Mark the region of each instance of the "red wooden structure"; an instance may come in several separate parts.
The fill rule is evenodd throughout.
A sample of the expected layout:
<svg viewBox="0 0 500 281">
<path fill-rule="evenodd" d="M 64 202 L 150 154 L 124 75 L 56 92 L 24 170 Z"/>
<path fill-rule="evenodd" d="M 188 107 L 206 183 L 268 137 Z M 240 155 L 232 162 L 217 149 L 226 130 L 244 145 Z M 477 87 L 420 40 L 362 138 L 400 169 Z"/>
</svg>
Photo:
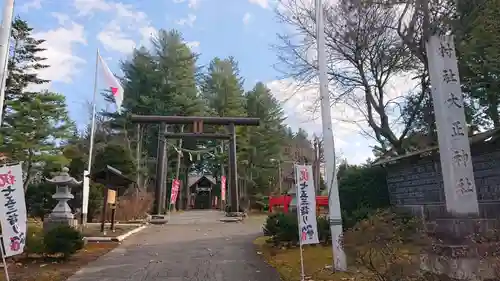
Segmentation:
<svg viewBox="0 0 500 281">
<path fill-rule="evenodd" d="M 273 212 L 273 207 L 283 207 L 283 211 L 284 213 L 288 213 L 290 202 L 291 204 L 292 197 L 289 195 L 281 195 L 283 196 L 279 196 L 269 197 L 269 212 Z M 316 196 L 316 205 L 318 209 L 321 207 L 328 207 L 328 196 Z"/>
</svg>

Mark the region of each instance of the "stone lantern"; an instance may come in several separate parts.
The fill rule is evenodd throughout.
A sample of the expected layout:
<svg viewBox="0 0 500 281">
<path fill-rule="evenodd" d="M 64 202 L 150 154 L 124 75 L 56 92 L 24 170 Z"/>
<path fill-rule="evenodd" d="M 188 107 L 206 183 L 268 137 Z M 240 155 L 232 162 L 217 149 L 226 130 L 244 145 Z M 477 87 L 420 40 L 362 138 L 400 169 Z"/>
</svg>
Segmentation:
<svg viewBox="0 0 500 281">
<path fill-rule="evenodd" d="M 75 197 L 70 192 L 72 187 L 81 185 L 82 182 L 77 180 L 69 175 L 69 169 L 65 167 L 61 171 L 51 179 L 46 179 L 47 182 L 51 183 L 56 185 L 56 193 L 51 197 L 59 201 L 58 202 L 48 217 L 44 222 L 44 230 L 47 231 L 53 227 L 61 224 L 76 227 L 78 223 L 74 216 L 70 207 L 67 202 Z"/>
</svg>

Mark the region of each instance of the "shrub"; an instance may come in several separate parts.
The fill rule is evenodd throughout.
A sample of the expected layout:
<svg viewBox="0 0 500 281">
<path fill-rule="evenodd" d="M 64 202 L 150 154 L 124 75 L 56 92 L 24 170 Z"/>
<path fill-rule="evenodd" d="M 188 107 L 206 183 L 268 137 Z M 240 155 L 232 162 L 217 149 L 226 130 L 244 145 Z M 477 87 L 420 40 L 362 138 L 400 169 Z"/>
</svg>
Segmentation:
<svg viewBox="0 0 500 281">
<path fill-rule="evenodd" d="M 26 240 L 25 253 L 29 255 L 30 254 L 43 254 L 45 250 L 44 243 L 43 228 L 39 225 L 28 225 Z"/>
<path fill-rule="evenodd" d="M 420 278 L 419 264 L 419 254 L 421 249 L 418 247 L 422 233 L 418 226 L 418 221 L 405 216 L 400 216 L 388 210 L 382 210 L 364 220 L 361 221 L 348 231 L 344 233 L 344 245 L 348 256 L 352 258 L 356 266 L 363 269 L 362 271 L 369 281 L 374 279 L 388 281 L 395 281 L 416 280 Z"/>
<path fill-rule="evenodd" d="M 153 194 L 145 191 L 140 191 L 134 188 L 133 189 L 129 189 L 125 195 L 120 197 L 118 203 L 116 213 L 116 219 L 119 221 L 126 221 L 142 219 L 147 217 L 148 212 L 152 209 L 154 200 Z M 110 213 L 108 219 L 111 219 Z"/>
<path fill-rule="evenodd" d="M 134 189 L 136 188 L 129 188 L 125 193 L 125 194 L 117 198 L 116 215 L 116 220 L 123 222 L 137 220 L 146 218 L 148 213 L 152 208 L 154 200 L 153 194 L 145 191 Z M 106 215 L 106 220 L 109 221 L 111 220 L 111 208 L 107 208 Z M 95 217 L 100 219 L 102 211 L 102 209 L 98 209 L 96 213 Z M 102 206 L 102 198 L 99 205 Z"/>
<path fill-rule="evenodd" d="M 290 213 L 286 214 L 282 213 L 276 213 L 268 216 L 263 228 L 264 235 L 271 237 L 270 241 L 275 245 L 284 245 L 282 244 L 294 245 L 298 244 L 299 240 L 298 225 L 297 217 L 295 213 Z M 317 217 L 318 237 L 321 243 L 328 244 L 331 242 L 331 237 L 329 225 L 329 221 L 324 217 Z"/>
<path fill-rule="evenodd" d="M 268 216 L 265 223 L 263 227 L 263 231 L 265 236 L 273 236 L 277 234 L 279 230 L 279 221 L 281 220 L 280 216 L 281 217 L 286 215 L 282 213 L 275 213 Z"/>
<path fill-rule="evenodd" d="M 319 240 L 322 244 L 327 245 L 331 244 L 332 240 L 330 229 L 330 224 L 328 219 L 324 216 L 319 216 L 317 219 L 317 224 L 318 230 Z"/>
<path fill-rule="evenodd" d="M 81 233 L 77 230 L 69 226 L 62 225 L 54 228 L 46 233 L 44 237 L 44 241 L 45 249 L 48 254 L 62 254 L 63 260 L 68 258 L 79 250 L 83 248 L 84 244 L 83 237 Z"/>
<path fill-rule="evenodd" d="M 43 221 L 46 215 L 48 215 L 57 203 L 57 201 L 51 197 L 55 192 L 56 188 L 54 184 L 43 182 L 45 183 L 34 184 L 30 184 L 27 189 L 25 194 L 27 211 L 30 216 L 39 219 Z"/>
<path fill-rule="evenodd" d="M 298 226 L 298 222 L 297 217 L 295 213 L 289 213 L 279 217 L 280 218 L 277 225 L 279 230 L 273 238 L 276 244 L 285 243 L 293 245 L 296 245 L 299 241 Z"/>
</svg>

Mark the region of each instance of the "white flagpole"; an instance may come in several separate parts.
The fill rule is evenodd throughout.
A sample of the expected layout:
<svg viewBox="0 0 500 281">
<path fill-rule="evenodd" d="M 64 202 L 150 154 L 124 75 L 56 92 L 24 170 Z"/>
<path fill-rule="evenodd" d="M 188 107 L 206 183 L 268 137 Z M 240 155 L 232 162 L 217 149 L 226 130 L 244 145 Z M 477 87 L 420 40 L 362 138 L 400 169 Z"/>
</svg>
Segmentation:
<svg viewBox="0 0 500 281">
<path fill-rule="evenodd" d="M 322 127 L 324 143 L 324 150 L 326 165 L 326 177 L 328 191 L 329 211 L 329 219 L 332 238 L 333 255 L 334 259 L 333 263 L 336 271 L 347 271 L 346 256 L 342 244 L 343 231 L 338 187 L 336 168 L 336 160 L 334 140 L 331 117 L 331 113 L 327 72 L 324 28 L 323 7 L 322 0 L 316 0 L 317 43 L 317 47 L 318 71 L 320 87 L 320 97 L 322 121 Z"/>
<path fill-rule="evenodd" d="M 6 81 L 8 74 L 8 66 L 10 41 L 10 37 L 12 26 L 12 20 L 14 9 L 14 0 L 4 0 L 4 7 L 2 21 L 2 26 L 0 32 L 0 83 L 0 127 L 2 126 L 3 118 L 3 110 L 4 106 L 5 94 Z"/>
<path fill-rule="evenodd" d="M 90 175 L 92 164 L 94 146 L 96 115 L 96 100 L 97 96 L 98 74 L 99 58 L 100 54 L 99 53 L 99 49 L 97 49 L 96 54 L 95 70 L 94 83 L 93 95 L 92 108 L 91 127 L 90 142 L 89 152 L 88 167 L 86 171 L 84 171 L 84 177 Z M 84 180 L 84 183 L 82 195 L 82 224 L 85 225 L 87 221 L 88 207 L 88 201 L 90 185 L 90 180 Z"/>
</svg>

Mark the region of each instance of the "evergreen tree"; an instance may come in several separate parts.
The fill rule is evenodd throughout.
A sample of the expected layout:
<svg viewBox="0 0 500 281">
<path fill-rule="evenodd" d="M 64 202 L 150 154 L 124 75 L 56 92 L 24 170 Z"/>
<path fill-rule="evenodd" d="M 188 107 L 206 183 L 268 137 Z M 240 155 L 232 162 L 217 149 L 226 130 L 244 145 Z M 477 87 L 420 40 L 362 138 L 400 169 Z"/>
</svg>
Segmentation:
<svg viewBox="0 0 500 281">
<path fill-rule="evenodd" d="M 6 86 L 6 99 L 3 123 L 0 132 L 0 140 L 3 144 L 0 151 L 8 155 L 11 161 L 23 161 L 25 175 L 24 184 L 25 189 L 39 169 L 49 164 L 59 166 L 67 164 L 67 160 L 62 154 L 58 144 L 68 138 L 74 125 L 68 116 L 65 99 L 63 95 L 47 91 L 33 92 L 28 90 L 28 86 L 35 84 L 42 84 L 49 81 L 37 77 L 36 71 L 49 66 L 42 63 L 46 58 L 39 57 L 39 53 L 44 50 L 40 45 L 44 40 L 37 40 L 31 37 L 32 31 L 26 21 L 16 18 L 13 24 L 12 36 L 13 46 L 9 63 L 9 75 Z"/>
<path fill-rule="evenodd" d="M 230 57 L 226 59 L 214 58 L 210 63 L 208 67 L 207 72 L 203 75 L 200 87 L 202 96 L 207 106 L 208 113 L 214 116 L 225 117 L 229 117 L 246 116 L 243 83 L 243 78 L 241 77 L 238 65 L 234 58 Z M 247 148 L 245 134 L 245 128 L 238 127 L 237 130 L 237 138 L 238 160 L 244 159 L 241 154 Z M 225 149 L 225 153 L 211 160 L 206 165 L 210 166 L 213 171 L 221 171 L 221 165 L 227 166 L 228 161 L 227 149 Z M 205 143 L 209 147 L 220 145 L 220 142 L 213 141 Z M 226 130 L 222 128 L 216 128 L 220 132 L 225 132 Z"/>
<path fill-rule="evenodd" d="M 262 83 L 257 83 L 253 89 L 246 93 L 246 109 L 249 117 L 255 117 L 261 120 L 260 126 L 248 128 L 248 145 L 251 149 L 248 158 L 252 174 L 252 179 L 255 184 L 251 194 L 262 193 L 267 189 L 270 179 L 277 177 L 277 170 L 270 167 L 271 159 L 282 160 L 281 154 L 285 139 L 282 123 L 285 119 L 283 116 L 283 111 L 279 103 L 273 96 L 269 89 Z"/>
<path fill-rule="evenodd" d="M 134 51 L 132 58 L 122 63 L 124 94 L 123 104 L 124 112 L 120 117 L 115 113 L 104 113 L 112 122 L 116 133 L 122 134 L 121 138 L 131 143 L 135 140 L 135 127 L 128 126 L 127 116 L 132 113 L 137 114 L 162 115 L 168 116 L 179 115 L 199 116 L 204 114 L 205 107 L 198 94 L 196 83 L 197 70 L 196 63 L 197 58 L 185 43 L 180 33 L 174 30 L 170 31 L 160 30 L 157 35 L 151 38 L 153 48 L 149 50 L 144 47 Z M 159 130 L 158 126 L 148 126 L 142 130 L 142 150 L 147 158 L 156 157 L 158 146 L 158 138 Z M 169 150 L 169 174 L 173 172 L 176 165 L 176 154 L 173 150 Z M 196 148 L 196 141 L 184 141 L 183 146 L 187 148 Z M 155 163 L 146 164 L 150 174 L 155 174 Z M 105 91 L 104 96 L 109 102 L 113 102 L 112 95 Z M 170 126 L 169 131 L 180 131 L 180 126 Z"/>
<path fill-rule="evenodd" d="M 244 102 L 243 78 L 241 78 L 237 62 L 232 57 L 225 59 L 215 58 L 210 62 L 207 73 L 202 80 L 201 87 L 202 94 L 211 113 L 217 116 L 226 117 L 245 116 Z"/>
<path fill-rule="evenodd" d="M 459 1 L 457 9 L 458 15 L 455 25 L 455 29 L 460 70 L 460 75 L 463 91 L 480 106 L 469 106 L 468 111 L 469 118 L 468 123 L 475 125 L 474 130 L 479 126 L 488 127 L 492 125 L 496 128 L 500 127 L 500 115 L 499 111 L 500 101 L 500 95 L 497 90 L 500 85 L 499 77 L 500 75 L 500 52 L 497 47 L 500 42 L 500 0 L 471 0 L 467 1 Z"/>
</svg>

